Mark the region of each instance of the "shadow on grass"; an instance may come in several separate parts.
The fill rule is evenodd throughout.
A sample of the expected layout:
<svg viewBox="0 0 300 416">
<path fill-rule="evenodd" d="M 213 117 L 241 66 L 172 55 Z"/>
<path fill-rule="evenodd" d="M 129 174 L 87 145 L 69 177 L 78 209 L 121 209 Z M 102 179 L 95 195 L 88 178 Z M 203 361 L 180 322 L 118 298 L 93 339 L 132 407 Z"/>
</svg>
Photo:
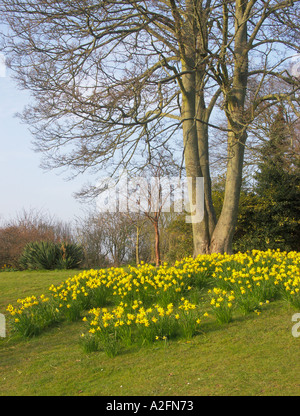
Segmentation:
<svg viewBox="0 0 300 416">
<path fill-rule="evenodd" d="M 0 356 L 5 357 L 16 364 L 23 360 L 23 354 L 14 354 L 10 357 L 11 351 L 24 346 L 32 351 L 39 351 L 47 345 L 47 348 L 58 344 L 67 346 L 71 344 L 77 343 L 79 351 L 87 355 L 98 353 L 105 354 L 105 350 L 100 347 L 97 351 L 89 352 L 85 352 L 80 344 L 80 331 L 84 324 L 81 319 L 75 322 L 63 321 L 55 323 L 44 329 L 40 334 L 27 338 L 17 334 L 12 333 L 8 327 L 8 337 L 0 339 Z M 116 356 L 134 355 L 140 351 L 146 349 L 162 351 L 167 351 L 169 347 L 178 343 L 188 344 L 192 345 L 195 340 L 197 344 L 210 341 L 205 337 L 210 334 L 224 331 L 234 325 L 239 325 L 248 322 L 252 322 L 257 319 L 257 315 L 253 311 L 245 315 L 237 312 L 233 316 L 232 322 L 222 324 L 209 317 L 207 321 L 201 323 L 199 328 L 193 337 L 188 340 L 179 335 L 173 337 L 165 342 L 162 340 L 144 343 L 135 340 L 129 345 L 121 345 Z M 262 313 L 270 315 L 286 304 L 282 301 L 275 301 L 262 307 Z"/>
<path fill-rule="evenodd" d="M 207 335 L 214 332 L 223 331 L 224 329 L 236 324 L 240 324 L 253 321 L 258 318 L 256 312 L 251 312 L 244 314 L 240 312 L 236 312 L 233 316 L 232 321 L 228 323 L 220 323 L 214 319 L 211 319 L 206 322 L 203 322 L 196 335 L 200 336 L 203 335 Z M 265 314 L 267 312 L 272 314 L 272 310 L 275 310 L 281 307 L 283 303 L 279 301 L 275 301 L 261 308 L 261 313 Z"/>
</svg>

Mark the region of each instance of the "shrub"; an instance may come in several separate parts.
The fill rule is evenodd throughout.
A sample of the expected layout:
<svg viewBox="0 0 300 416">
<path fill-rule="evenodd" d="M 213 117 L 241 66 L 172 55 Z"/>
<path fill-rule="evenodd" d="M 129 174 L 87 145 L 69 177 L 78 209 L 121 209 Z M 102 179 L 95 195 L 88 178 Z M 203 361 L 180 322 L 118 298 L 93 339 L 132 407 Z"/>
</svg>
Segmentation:
<svg viewBox="0 0 300 416">
<path fill-rule="evenodd" d="M 75 244 L 69 243 L 62 243 L 59 248 L 59 254 L 57 262 L 57 268 L 62 269 L 70 269 L 79 268 L 83 260 L 83 250 L 81 246 Z"/>
<path fill-rule="evenodd" d="M 33 242 L 26 245 L 19 261 L 20 266 L 24 269 L 45 269 L 49 270 L 54 269 L 65 269 L 78 268 L 83 260 L 83 251 L 81 247 L 75 244 L 67 243 L 56 243 L 45 241 L 40 242 Z"/>
</svg>

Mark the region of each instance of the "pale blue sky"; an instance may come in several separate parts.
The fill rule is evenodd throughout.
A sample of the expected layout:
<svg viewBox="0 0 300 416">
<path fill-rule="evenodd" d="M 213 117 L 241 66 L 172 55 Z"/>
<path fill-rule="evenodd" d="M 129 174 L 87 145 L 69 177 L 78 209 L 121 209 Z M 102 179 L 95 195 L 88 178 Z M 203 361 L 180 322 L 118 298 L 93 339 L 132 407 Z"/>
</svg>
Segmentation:
<svg viewBox="0 0 300 416">
<path fill-rule="evenodd" d="M 67 174 L 62 175 L 55 171 L 47 172 L 40 168 L 41 154 L 33 152 L 32 137 L 26 125 L 21 124 L 20 120 L 13 115 L 17 112 L 21 112 L 25 105 L 30 101 L 29 93 L 17 89 L 16 84 L 8 75 L 6 70 L 6 77 L 0 77 L 0 221 L 12 219 L 23 210 L 40 210 L 63 221 L 72 221 L 75 216 L 83 216 L 83 205 L 76 201 L 72 194 L 80 189 L 86 180 L 80 177 L 71 182 L 66 180 Z"/>
</svg>

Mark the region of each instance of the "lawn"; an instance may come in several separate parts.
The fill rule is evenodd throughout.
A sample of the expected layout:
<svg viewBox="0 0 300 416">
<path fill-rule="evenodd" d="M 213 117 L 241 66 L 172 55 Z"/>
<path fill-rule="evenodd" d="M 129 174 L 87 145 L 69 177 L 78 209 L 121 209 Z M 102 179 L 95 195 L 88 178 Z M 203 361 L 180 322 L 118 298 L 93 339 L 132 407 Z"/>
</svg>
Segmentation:
<svg viewBox="0 0 300 416">
<path fill-rule="evenodd" d="M 216 395 L 281 396 L 298 396 L 300 392 L 300 367 L 298 358 L 300 338 L 292 337 L 292 315 L 297 311 L 282 300 L 276 300 L 263 309 L 260 315 L 253 313 L 244 316 L 240 315 L 228 324 L 220 324 L 213 320 L 207 320 L 201 327 L 200 333 L 188 341 L 182 339 L 169 341 L 162 341 L 146 346 L 132 346 L 115 357 L 110 359 L 103 351 L 88 353 L 84 352 L 79 342 L 85 323 L 81 321 L 73 322 L 62 322 L 46 330 L 38 336 L 27 339 L 8 333 L 8 338 L 0 338 L 0 396 L 50 395 L 61 396 L 208 396 Z M 70 276 L 76 275 L 79 271 L 53 271 L 49 272 L 0 272 L 0 313 L 7 314 L 5 306 L 21 297 L 43 294 L 52 284 L 59 284 Z"/>
</svg>

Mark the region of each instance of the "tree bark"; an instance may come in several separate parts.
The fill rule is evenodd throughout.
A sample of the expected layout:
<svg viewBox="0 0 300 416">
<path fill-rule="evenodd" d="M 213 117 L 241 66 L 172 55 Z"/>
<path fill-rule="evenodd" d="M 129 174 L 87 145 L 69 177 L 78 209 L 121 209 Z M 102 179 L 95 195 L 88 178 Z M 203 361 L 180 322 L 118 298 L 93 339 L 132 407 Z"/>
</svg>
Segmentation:
<svg viewBox="0 0 300 416">
<path fill-rule="evenodd" d="M 210 252 L 232 253 L 232 242 L 237 220 L 239 200 L 242 181 L 242 174 L 244 155 L 244 149 L 247 136 L 246 129 L 247 123 L 245 109 L 245 101 L 248 78 L 248 56 L 247 33 L 247 19 L 245 14 L 247 3 L 243 0 L 236 0 L 235 40 L 234 51 L 234 62 L 233 81 L 231 89 L 227 91 L 225 97 L 226 101 L 225 105 L 225 109 L 228 122 L 228 158 L 223 207 L 212 238 Z"/>
<path fill-rule="evenodd" d="M 140 262 L 139 257 L 139 238 L 140 230 L 139 226 L 136 226 L 136 248 L 135 246 L 136 250 L 136 264 L 137 266 Z"/>
<path fill-rule="evenodd" d="M 210 172 L 209 171 L 208 136 L 207 111 L 205 106 L 203 86 L 204 86 L 203 80 L 205 76 L 205 65 L 204 60 L 206 52 L 207 37 L 206 30 L 206 18 L 203 12 L 201 25 L 204 31 L 199 32 L 199 26 L 195 20 L 196 16 L 194 7 L 196 3 L 192 1 L 187 1 L 187 10 L 190 14 L 190 18 L 187 18 L 186 25 L 183 32 L 183 38 L 185 42 L 185 58 L 182 62 L 182 70 L 187 73 L 182 76 L 182 113 L 183 131 L 184 153 L 186 172 L 187 177 L 193 178 L 193 183 L 192 188 L 188 192 L 193 195 L 192 205 L 196 203 L 196 194 L 195 190 L 196 178 L 200 177 L 204 177 L 204 216 L 201 222 L 192 223 L 194 250 L 194 256 L 204 253 L 209 253 L 210 249 L 210 240 L 216 223 L 216 219 L 212 201 Z"/>
<path fill-rule="evenodd" d="M 186 74 L 182 77 L 184 90 L 183 94 L 182 109 L 184 156 L 187 177 L 192 178 L 193 182 L 189 191 L 189 195 L 192 195 L 191 203 L 196 204 L 196 178 L 203 177 L 200 164 L 198 145 L 198 140 L 195 109 L 196 102 L 195 83 L 195 72 L 192 72 L 191 68 L 184 68 L 188 71 L 189 69 L 192 73 Z M 201 253 L 205 253 L 209 251 L 209 226 L 208 228 L 209 219 L 206 207 L 204 203 L 204 217 L 202 222 L 192 222 L 194 249 L 194 256 L 195 256 Z"/>
<path fill-rule="evenodd" d="M 160 255 L 160 244 L 159 237 L 160 239 L 159 230 L 158 219 L 156 219 L 153 221 L 155 232 L 155 251 L 156 267 L 159 267 L 161 262 Z"/>
<path fill-rule="evenodd" d="M 237 138 L 233 136 L 231 147 L 232 157 L 229 157 L 227 168 L 227 174 L 226 178 L 224 200 L 222 210 L 213 234 L 210 247 L 210 253 L 225 253 L 232 254 L 232 242 L 236 225 L 238 211 L 240 192 L 242 180 L 242 173 L 244 149 L 244 144 L 239 142 Z"/>
</svg>

